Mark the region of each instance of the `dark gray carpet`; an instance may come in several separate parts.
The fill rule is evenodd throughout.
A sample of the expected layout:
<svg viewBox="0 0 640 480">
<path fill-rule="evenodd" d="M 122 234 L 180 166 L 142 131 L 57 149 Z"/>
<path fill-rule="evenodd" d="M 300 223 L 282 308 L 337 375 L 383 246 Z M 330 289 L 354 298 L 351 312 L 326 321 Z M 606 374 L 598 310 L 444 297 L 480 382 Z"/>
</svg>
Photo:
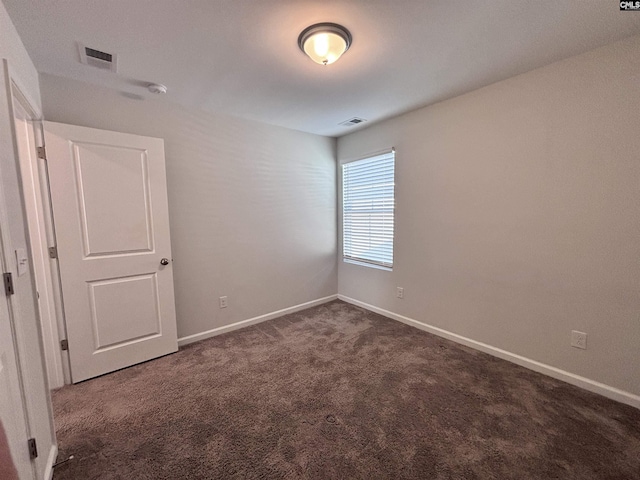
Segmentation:
<svg viewBox="0 0 640 480">
<path fill-rule="evenodd" d="M 640 479 L 640 411 L 464 347 L 347 304 L 337 301 L 187 346 L 175 354 L 56 391 L 53 397 L 61 459 L 72 453 L 76 458 L 56 468 L 55 479 L 374 479 Z"/>
</svg>

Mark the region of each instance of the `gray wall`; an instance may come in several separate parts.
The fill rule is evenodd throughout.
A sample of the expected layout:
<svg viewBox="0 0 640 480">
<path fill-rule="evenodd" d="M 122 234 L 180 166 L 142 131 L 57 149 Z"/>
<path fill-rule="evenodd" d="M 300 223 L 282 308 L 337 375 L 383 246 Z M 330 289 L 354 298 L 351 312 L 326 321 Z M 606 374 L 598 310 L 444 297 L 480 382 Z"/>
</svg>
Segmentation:
<svg viewBox="0 0 640 480">
<path fill-rule="evenodd" d="M 142 100 L 128 98 L 115 91 L 49 75 L 41 75 L 41 85 L 44 113 L 47 120 L 164 138 L 165 142 L 171 231 L 173 247 L 178 336 L 184 337 L 337 293 L 336 238 L 335 139 L 328 138 L 225 116 L 215 116 L 173 105 L 168 97 L 152 97 Z M 218 297 L 228 295 L 228 308 L 219 310 Z"/>
<path fill-rule="evenodd" d="M 530 72 L 450 100 L 394 118 L 338 140 L 338 160 L 343 161 L 396 146 L 396 215 L 395 264 L 393 273 L 339 262 L 339 294 L 635 394 L 640 394 L 640 146 L 640 54 L 640 37 L 634 37 Z M 588 332 L 588 350 L 578 350 L 569 346 L 572 329 Z M 395 298 L 395 286 L 404 286 L 404 300 Z"/>
</svg>

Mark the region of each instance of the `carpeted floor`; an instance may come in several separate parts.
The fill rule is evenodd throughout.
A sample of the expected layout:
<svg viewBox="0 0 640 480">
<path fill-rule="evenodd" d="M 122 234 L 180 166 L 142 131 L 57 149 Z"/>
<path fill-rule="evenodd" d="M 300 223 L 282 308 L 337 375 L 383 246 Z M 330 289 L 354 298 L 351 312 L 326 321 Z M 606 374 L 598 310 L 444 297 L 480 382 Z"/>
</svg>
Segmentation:
<svg viewBox="0 0 640 480">
<path fill-rule="evenodd" d="M 72 453 L 76 458 L 55 468 L 55 479 L 521 479 L 640 479 L 640 411 L 453 343 L 339 301 L 334 302 L 181 348 L 178 353 L 56 391 L 53 398 L 61 460 Z"/>
</svg>

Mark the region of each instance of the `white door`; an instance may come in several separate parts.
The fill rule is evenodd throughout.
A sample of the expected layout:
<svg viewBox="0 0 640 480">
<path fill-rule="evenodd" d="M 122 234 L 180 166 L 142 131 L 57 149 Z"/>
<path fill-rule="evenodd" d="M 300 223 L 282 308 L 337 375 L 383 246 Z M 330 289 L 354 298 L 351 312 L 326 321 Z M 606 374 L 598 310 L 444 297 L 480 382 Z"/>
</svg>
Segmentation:
<svg viewBox="0 0 640 480">
<path fill-rule="evenodd" d="M 164 156 L 164 141 L 160 139 L 49 122 L 45 122 L 45 140 L 67 333 L 72 381 L 77 382 L 173 352 L 177 351 L 177 338 Z"/>
<path fill-rule="evenodd" d="M 26 420 L 19 379 L 19 373 L 17 365 L 15 348 L 13 343 L 14 335 L 12 331 L 8 307 L 8 303 L 3 290 L 0 301 L 0 418 L 9 446 L 10 453 L 20 479 L 33 478 L 34 473 L 27 447 L 27 431 Z M 4 273 L 8 270 L 2 264 L 2 259 L 0 259 L 0 267 Z"/>
</svg>

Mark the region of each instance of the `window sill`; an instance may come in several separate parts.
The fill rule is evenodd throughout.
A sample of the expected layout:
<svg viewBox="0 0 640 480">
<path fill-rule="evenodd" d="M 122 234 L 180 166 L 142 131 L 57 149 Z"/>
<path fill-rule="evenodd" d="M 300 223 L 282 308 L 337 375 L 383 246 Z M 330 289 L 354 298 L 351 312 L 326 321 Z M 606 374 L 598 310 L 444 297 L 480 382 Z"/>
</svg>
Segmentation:
<svg viewBox="0 0 640 480">
<path fill-rule="evenodd" d="M 351 259 L 343 258 L 343 262 L 361 266 L 368 267 L 385 271 L 392 271 L 393 269 L 389 267 L 359 261 Z"/>
</svg>

